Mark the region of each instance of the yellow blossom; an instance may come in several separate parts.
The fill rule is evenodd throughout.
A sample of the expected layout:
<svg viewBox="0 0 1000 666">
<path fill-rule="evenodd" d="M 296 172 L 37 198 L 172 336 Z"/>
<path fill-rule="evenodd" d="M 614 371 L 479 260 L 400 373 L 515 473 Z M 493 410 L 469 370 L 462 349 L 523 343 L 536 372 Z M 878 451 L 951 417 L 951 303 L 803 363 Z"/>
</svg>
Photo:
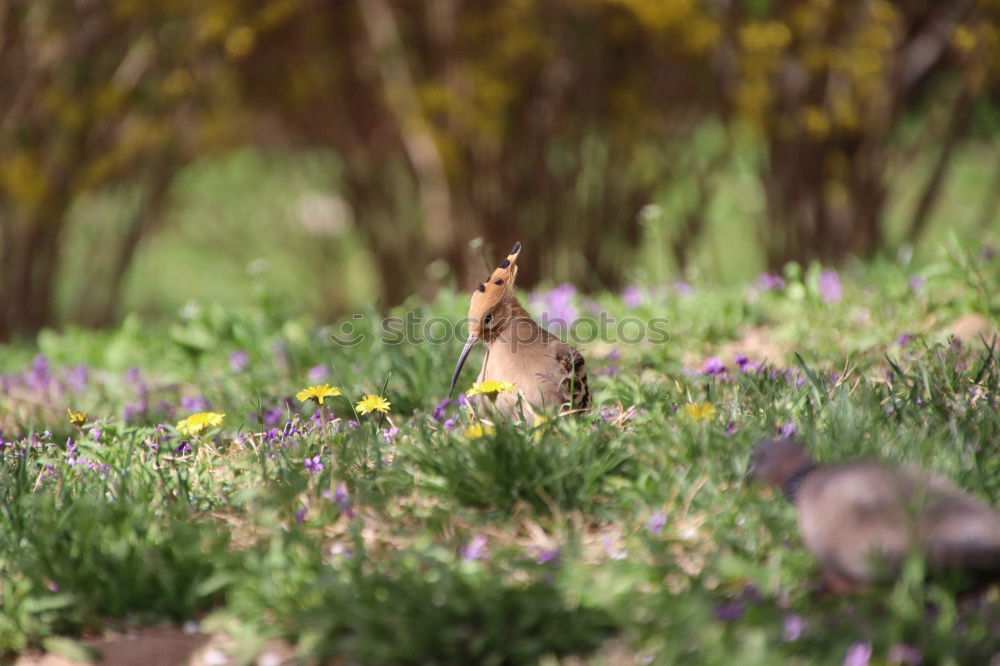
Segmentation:
<svg viewBox="0 0 1000 666">
<path fill-rule="evenodd" d="M 368 414 L 374 411 L 385 413 L 389 412 L 391 404 L 387 399 L 381 396 L 372 394 L 367 394 L 361 400 L 356 403 L 355 407 L 360 414 Z"/>
<path fill-rule="evenodd" d="M 684 406 L 684 410 L 689 417 L 694 421 L 709 420 L 716 414 L 717 410 L 711 403 L 704 402 L 698 403 L 689 403 Z"/>
<path fill-rule="evenodd" d="M 204 412 L 191 415 L 177 423 L 177 430 L 182 434 L 188 436 L 194 436 L 199 434 L 208 428 L 218 426 L 222 424 L 225 414 L 213 412 Z"/>
<path fill-rule="evenodd" d="M 72 425 L 79 427 L 83 425 L 86 421 L 87 417 L 87 413 L 80 411 L 74 411 L 70 408 L 67 408 L 68 419 Z"/>
<path fill-rule="evenodd" d="M 464 433 L 467 439 L 476 439 L 495 432 L 495 427 L 488 425 L 484 425 L 481 423 L 476 423 L 467 427 Z"/>
<path fill-rule="evenodd" d="M 505 391 L 514 390 L 515 384 L 511 382 L 496 380 L 490 380 L 476 383 L 466 392 L 467 396 L 483 395 L 498 394 Z"/>
<path fill-rule="evenodd" d="M 322 405 L 325 398 L 341 395 L 341 390 L 337 387 L 323 384 L 308 387 L 298 392 L 295 396 L 302 402 L 312 400 L 318 404 Z"/>
</svg>

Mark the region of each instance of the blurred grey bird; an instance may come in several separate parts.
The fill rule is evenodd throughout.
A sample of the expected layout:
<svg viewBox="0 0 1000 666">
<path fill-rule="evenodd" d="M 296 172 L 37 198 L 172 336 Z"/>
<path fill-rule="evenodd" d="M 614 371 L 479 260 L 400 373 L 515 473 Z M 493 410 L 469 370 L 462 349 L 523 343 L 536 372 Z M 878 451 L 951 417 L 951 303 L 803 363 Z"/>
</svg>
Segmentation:
<svg viewBox="0 0 1000 666">
<path fill-rule="evenodd" d="M 825 582 L 833 592 L 847 592 L 869 583 L 896 577 L 908 553 L 917 550 L 922 554 L 930 571 L 959 570 L 972 574 L 977 580 L 1000 579 L 1000 511 L 943 478 L 913 466 L 898 467 L 874 461 L 855 461 L 826 465 L 817 463 L 799 442 L 787 438 L 763 440 L 757 444 L 748 468 L 748 477 L 774 484 L 795 504 L 798 514 L 798 525 L 802 540 L 820 564 Z"/>
</svg>

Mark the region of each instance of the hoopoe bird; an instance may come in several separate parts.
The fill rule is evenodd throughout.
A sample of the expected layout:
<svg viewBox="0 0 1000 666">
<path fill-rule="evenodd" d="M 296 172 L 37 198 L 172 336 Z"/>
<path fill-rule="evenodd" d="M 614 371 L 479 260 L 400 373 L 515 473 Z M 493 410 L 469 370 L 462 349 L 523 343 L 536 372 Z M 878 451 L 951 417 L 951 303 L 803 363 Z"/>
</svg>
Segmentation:
<svg viewBox="0 0 1000 666">
<path fill-rule="evenodd" d="M 515 419 L 524 416 L 534 416 L 537 412 L 557 409 L 561 414 L 590 408 L 591 401 L 584 359 L 579 351 L 539 326 L 519 302 L 514 289 L 521 243 L 517 242 L 488 278 L 473 290 L 468 315 L 468 337 L 453 373 L 450 393 L 454 394 L 455 386 L 467 358 L 476 343 L 482 341 L 487 350 L 477 383 L 497 381 L 513 383 L 514 389 L 501 392 L 496 396 L 495 407 L 504 416 Z"/>
</svg>

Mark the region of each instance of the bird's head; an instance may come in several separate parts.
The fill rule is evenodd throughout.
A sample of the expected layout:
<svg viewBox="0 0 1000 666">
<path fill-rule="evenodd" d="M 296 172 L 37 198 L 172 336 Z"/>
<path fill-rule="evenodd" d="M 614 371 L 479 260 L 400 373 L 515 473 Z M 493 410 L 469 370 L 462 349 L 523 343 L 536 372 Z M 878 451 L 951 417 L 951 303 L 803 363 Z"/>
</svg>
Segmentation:
<svg viewBox="0 0 1000 666">
<path fill-rule="evenodd" d="M 452 377 L 450 394 L 453 394 L 458 377 L 473 346 L 479 341 L 489 342 L 506 329 L 514 315 L 517 303 L 514 288 L 517 271 L 517 259 L 521 249 L 521 242 L 516 242 L 510 252 L 486 279 L 477 285 L 472 294 L 468 314 L 468 328 L 469 336 L 458 360 Z"/>
<path fill-rule="evenodd" d="M 791 438 L 782 438 L 776 439 L 768 438 L 758 442 L 751 457 L 746 476 L 749 481 L 763 481 L 781 488 L 793 474 L 814 463 L 812 458 L 801 443 Z"/>
</svg>

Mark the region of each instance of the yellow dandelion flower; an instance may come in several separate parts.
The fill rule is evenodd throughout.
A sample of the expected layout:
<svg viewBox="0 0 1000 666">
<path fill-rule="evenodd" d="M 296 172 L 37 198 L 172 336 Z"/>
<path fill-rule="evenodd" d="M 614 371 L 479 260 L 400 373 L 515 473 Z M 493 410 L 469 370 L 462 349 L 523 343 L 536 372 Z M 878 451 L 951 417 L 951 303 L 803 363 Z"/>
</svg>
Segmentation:
<svg viewBox="0 0 1000 666">
<path fill-rule="evenodd" d="M 67 408 L 68 419 L 72 425 L 79 427 L 83 426 L 86 421 L 87 417 L 87 413 L 80 411 L 74 411 L 70 408 Z"/>
<path fill-rule="evenodd" d="M 361 400 L 357 402 L 355 406 L 357 411 L 361 414 L 368 414 L 375 411 L 382 413 L 386 413 L 390 411 L 391 403 L 385 398 L 380 395 L 369 394 L 364 396 Z"/>
<path fill-rule="evenodd" d="M 213 412 L 203 412 L 190 415 L 177 423 L 177 430 L 182 434 L 188 436 L 194 436 L 211 427 L 215 427 L 222 424 L 225 414 Z"/>
<path fill-rule="evenodd" d="M 466 396 L 485 395 L 494 395 L 506 391 L 515 390 L 515 384 L 511 382 L 496 380 L 490 380 L 476 383 L 466 392 Z"/>
<path fill-rule="evenodd" d="M 684 406 L 685 413 L 694 421 L 710 420 L 717 413 L 717 409 L 710 403 L 706 402 L 690 403 Z"/>
<path fill-rule="evenodd" d="M 325 398 L 341 395 L 341 390 L 337 387 L 323 384 L 308 387 L 298 392 L 295 396 L 302 402 L 312 400 L 318 404 L 322 405 Z"/>
<path fill-rule="evenodd" d="M 485 425 L 481 423 L 476 423 L 467 427 L 464 433 L 467 439 L 476 439 L 495 432 L 495 428 L 490 425 Z"/>
</svg>

